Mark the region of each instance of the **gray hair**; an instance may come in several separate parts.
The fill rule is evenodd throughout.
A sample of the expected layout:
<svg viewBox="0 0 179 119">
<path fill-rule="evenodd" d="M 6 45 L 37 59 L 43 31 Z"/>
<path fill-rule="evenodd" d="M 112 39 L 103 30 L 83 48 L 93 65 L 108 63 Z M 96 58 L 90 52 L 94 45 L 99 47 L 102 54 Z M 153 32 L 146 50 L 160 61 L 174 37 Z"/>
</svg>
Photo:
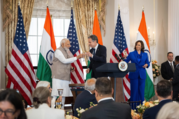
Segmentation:
<svg viewBox="0 0 179 119">
<path fill-rule="evenodd" d="M 158 112 L 157 119 L 179 119 L 179 104 L 176 102 L 171 102 L 166 104 L 160 109 L 160 111 Z"/>
<path fill-rule="evenodd" d="M 37 84 L 36 88 L 41 87 L 46 87 L 51 84 L 47 81 L 39 81 Z"/>
<path fill-rule="evenodd" d="M 88 79 L 85 83 L 85 90 L 87 90 L 91 91 L 95 90 L 95 87 L 96 79 L 94 78 L 90 79 Z"/>
<path fill-rule="evenodd" d="M 63 38 L 60 43 L 60 46 L 66 42 L 67 41 L 69 41 L 69 39 L 65 38 Z"/>
<path fill-rule="evenodd" d="M 44 103 L 47 103 L 48 97 L 51 97 L 51 94 L 48 88 L 44 87 L 39 87 L 35 89 L 32 96 L 33 98 L 33 106 L 36 108 L 40 107 L 38 106 Z"/>
</svg>

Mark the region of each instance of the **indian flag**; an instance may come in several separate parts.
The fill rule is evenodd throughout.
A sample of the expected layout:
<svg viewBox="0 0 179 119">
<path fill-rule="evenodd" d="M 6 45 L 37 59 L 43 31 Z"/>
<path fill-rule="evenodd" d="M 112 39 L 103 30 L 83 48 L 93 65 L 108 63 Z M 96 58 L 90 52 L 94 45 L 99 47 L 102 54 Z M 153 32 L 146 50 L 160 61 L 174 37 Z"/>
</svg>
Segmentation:
<svg viewBox="0 0 179 119">
<path fill-rule="evenodd" d="M 51 83 L 52 85 L 51 71 L 51 67 L 53 60 L 53 54 L 56 49 L 55 37 L 54 36 L 53 28 L 51 20 L 50 13 L 48 8 L 47 6 L 47 10 L 45 22 L 42 36 L 41 46 L 39 56 L 37 72 L 36 74 L 38 79 L 41 81 L 47 81 Z"/>
<path fill-rule="evenodd" d="M 152 65 L 151 60 L 150 49 L 148 37 L 147 31 L 147 27 L 146 24 L 144 10 L 142 13 L 142 17 L 138 30 L 137 40 L 142 40 L 144 44 L 145 48 L 145 51 L 148 55 L 150 63 L 150 67 L 146 68 L 146 72 L 147 76 L 145 84 L 145 94 L 144 96 L 147 101 L 155 95 L 153 83 L 153 78 Z"/>
<path fill-rule="evenodd" d="M 101 34 L 100 27 L 97 14 L 97 12 L 95 9 L 95 13 L 93 25 L 93 35 L 96 35 L 98 39 L 98 43 L 101 45 L 103 45 L 102 38 Z M 91 78 L 91 75 L 92 71 L 91 69 L 90 74 L 89 72 L 86 76 L 86 80 Z M 88 61 L 88 66 L 86 67 L 89 67 L 90 61 L 89 59 Z"/>
</svg>

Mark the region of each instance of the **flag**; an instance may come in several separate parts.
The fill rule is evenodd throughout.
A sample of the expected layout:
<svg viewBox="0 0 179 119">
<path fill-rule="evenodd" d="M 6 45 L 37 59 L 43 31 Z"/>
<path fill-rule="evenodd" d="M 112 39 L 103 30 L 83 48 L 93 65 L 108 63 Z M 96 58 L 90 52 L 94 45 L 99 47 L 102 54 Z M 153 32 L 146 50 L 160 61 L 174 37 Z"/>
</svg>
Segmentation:
<svg viewBox="0 0 179 119">
<path fill-rule="evenodd" d="M 29 50 L 26 38 L 26 35 L 24 27 L 23 18 L 20 7 L 18 5 L 18 19 L 15 36 L 14 38 L 12 50 L 11 57 L 10 61 L 9 61 L 5 71 L 9 79 L 8 82 L 7 88 L 14 88 L 14 85 L 16 89 L 17 89 L 27 102 L 30 106 L 32 103 L 32 93 L 34 90 L 36 86 L 34 69 L 33 68 L 31 61 Z"/>
<path fill-rule="evenodd" d="M 50 13 L 48 8 L 47 6 L 46 16 L 43 32 L 42 37 L 41 46 L 40 50 L 38 63 L 37 74 L 36 74 L 38 79 L 42 81 L 46 81 L 50 82 L 51 86 L 52 85 L 52 81 L 51 74 L 52 76 L 51 67 L 53 60 L 53 54 L 56 49 L 55 37 L 54 36 L 53 28 L 51 20 Z"/>
<path fill-rule="evenodd" d="M 153 78 L 152 65 L 151 60 L 150 49 L 149 42 L 148 38 L 147 29 L 145 18 L 145 15 L 143 11 L 142 13 L 142 17 L 138 30 L 137 41 L 140 40 L 142 40 L 144 44 L 145 48 L 145 51 L 148 55 L 150 63 L 150 65 L 147 69 L 146 67 L 146 72 L 147 76 L 145 84 L 145 92 L 144 96 L 147 101 L 155 95 L 155 93 L 153 83 Z"/>
<path fill-rule="evenodd" d="M 101 34 L 100 27 L 97 14 L 97 12 L 95 9 L 95 13 L 93 25 L 93 35 L 96 35 L 98 39 L 98 43 L 101 45 L 103 45 L 102 37 Z M 86 76 L 86 80 L 91 78 L 91 75 L 92 71 L 91 69 L 90 74 L 89 72 Z M 88 58 L 88 66 L 87 66 L 88 68 L 90 64 L 90 60 Z"/>
<path fill-rule="evenodd" d="M 70 41 L 71 46 L 70 49 L 70 50 L 74 57 L 78 56 L 80 54 L 80 50 L 78 41 L 77 37 L 76 30 L 73 17 L 73 10 L 71 10 L 71 18 L 68 31 L 67 37 Z M 73 63 L 71 63 L 71 66 L 75 68 L 75 71 L 71 72 L 71 78 L 72 82 L 76 84 L 83 83 L 84 83 L 84 79 L 83 68 L 80 60 L 78 59 Z"/>
<path fill-rule="evenodd" d="M 119 9 L 118 14 L 117 21 L 115 31 L 114 39 L 112 47 L 112 54 L 110 59 L 110 63 L 117 63 L 119 62 L 116 57 L 117 54 L 119 56 L 120 53 L 123 57 L 125 55 L 123 54 L 128 55 L 129 53 L 128 48 L 124 32 L 122 21 L 120 15 L 120 11 Z M 126 102 L 130 97 L 130 79 L 128 77 L 128 73 L 123 79 L 123 89 Z"/>
</svg>

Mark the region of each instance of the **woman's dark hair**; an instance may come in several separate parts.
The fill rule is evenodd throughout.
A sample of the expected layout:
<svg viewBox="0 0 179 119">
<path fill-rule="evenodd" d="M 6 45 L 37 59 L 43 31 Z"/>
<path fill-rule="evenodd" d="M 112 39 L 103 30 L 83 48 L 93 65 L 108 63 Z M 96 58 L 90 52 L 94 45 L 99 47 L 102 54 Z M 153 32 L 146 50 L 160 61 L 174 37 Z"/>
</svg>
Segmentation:
<svg viewBox="0 0 179 119">
<path fill-rule="evenodd" d="M 7 101 L 11 103 L 15 108 L 16 112 L 18 109 L 20 112 L 19 117 L 18 115 L 17 119 L 27 119 L 27 118 L 24 107 L 22 102 L 22 98 L 21 98 L 20 94 L 18 94 L 15 90 L 9 89 L 7 89 L 0 92 L 0 102 L 3 101 Z"/>
<path fill-rule="evenodd" d="M 141 51 L 144 52 L 144 48 L 145 49 L 143 41 L 139 40 L 137 41 L 136 41 L 135 45 L 134 50 L 136 50 L 136 47 L 139 42 L 141 43 Z"/>
</svg>

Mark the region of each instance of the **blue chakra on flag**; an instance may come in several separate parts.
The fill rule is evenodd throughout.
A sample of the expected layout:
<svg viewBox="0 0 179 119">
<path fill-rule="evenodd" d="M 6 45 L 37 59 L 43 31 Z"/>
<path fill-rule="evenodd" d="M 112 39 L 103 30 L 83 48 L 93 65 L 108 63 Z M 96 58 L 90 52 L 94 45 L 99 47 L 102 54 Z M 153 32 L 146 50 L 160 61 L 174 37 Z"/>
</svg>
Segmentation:
<svg viewBox="0 0 179 119">
<path fill-rule="evenodd" d="M 53 57 L 54 51 L 50 50 L 49 50 L 46 55 L 46 59 L 49 65 L 52 65 L 53 63 Z"/>
<path fill-rule="evenodd" d="M 144 53 L 145 51 L 147 53 L 149 62 L 151 62 L 151 55 L 149 51 L 150 50 L 144 49 Z"/>
</svg>

